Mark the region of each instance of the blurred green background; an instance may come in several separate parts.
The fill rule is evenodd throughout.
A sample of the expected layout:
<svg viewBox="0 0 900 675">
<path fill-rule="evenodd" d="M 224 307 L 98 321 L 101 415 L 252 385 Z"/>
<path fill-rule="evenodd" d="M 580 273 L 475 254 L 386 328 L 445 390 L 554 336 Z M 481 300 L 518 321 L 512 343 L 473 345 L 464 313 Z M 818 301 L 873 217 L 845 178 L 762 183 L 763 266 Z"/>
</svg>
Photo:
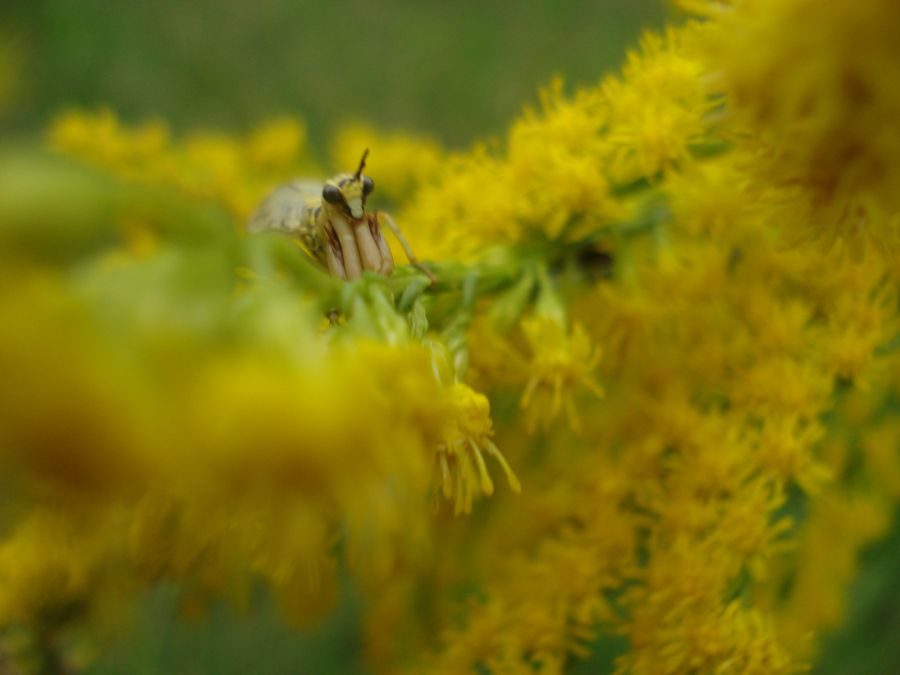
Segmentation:
<svg viewBox="0 0 900 675">
<path fill-rule="evenodd" d="M 344 0 L 337 2 L 302 0 L 3 0 L 0 4 L 0 30 L 12 38 L 23 70 L 18 87 L 18 105 L 5 116 L 6 130 L 39 129 L 53 112 L 64 106 L 108 105 L 130 121 L 161 117 L 179 128 L 211 126 L 228 130 L 245 130 L 266 117 L 285 112 L 307 120 L 312 141 L 321 148 L 327 131 L 342 121 L 364 119 L 382 128 L 428 132 L 451 145 L 467 145 L 471 139 L 501 132 L 525 102 L 536 100 L 536 89 L 558 73 L 574 84 L 595 82 L 604 71 L 619 64 L 643 26 L 660 25 L 667 14 L 661 0 L 582 0 L 517 2 L 513 0 Z"/>
<path fill-rule="evenodd" d="M 464 147 L 474 140 L 501 134 L 526 103 L 536 101 L 538 88 L 560 73 L 571 87 L 596 82 L 603 73 L 618 66 L 644 27 L 661 26 L 668 14 L 662 0 L 454 0 L 343 0 L 335 3 L 301 0 L 1 0 L 0 11 L 0 84 L 11 81 L 11 101 L 0 100 L 0 139 L 34 139 L 61 108 L 109 106 L 129 122 L 160 118 L 179 130 L 203 126 L 243 132 L 267 117 L 289 113 L 307 120 L 311 146 L 324 156 L 331 130 L 347 120 L 366 120 L 385 130 L 401 129 L 431 134 L 450 146 Z M 313 634 L 301 636 L 279 623 L 269 603 L 262 598 L 244 617 L 216 607 L 203 623 L 173 623 L 177 605 L 172 589 L 161 589 L 144 601 L 128 640 L 113 647 L 94 665 L 94 673 L 302 673 L 359 672 L 358 598 L 346 597 L 331 619 Z M 900 663 L 900 531 L 896 527 L 890 538 L 866 552 L 864 571 L 850 594 L 848 624 L 827 640 L 817 673 L 857 675 L 891 673 Z M 621 642 L 606 640 L 595 645 L 595 653 L 576 672 L 607 673 Z"/>
</svg>

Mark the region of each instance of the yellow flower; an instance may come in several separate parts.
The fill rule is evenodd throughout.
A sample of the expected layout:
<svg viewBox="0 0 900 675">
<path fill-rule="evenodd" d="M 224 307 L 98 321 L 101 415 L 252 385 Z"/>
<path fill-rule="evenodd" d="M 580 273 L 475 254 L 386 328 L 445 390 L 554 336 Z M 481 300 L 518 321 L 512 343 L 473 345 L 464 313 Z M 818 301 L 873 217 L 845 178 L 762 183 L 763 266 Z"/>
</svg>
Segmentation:
<svg viewBox="0 0 900 675">
<path fill-rule="evenodd" d="M 221 597 L 240 604 L 261 579 L 292 621 L 306 626 L 325 614 L 347 577 L 362 595 L 369 656 L 378 672 L 563 672 L 600 636 L 623 635 L 629 644 L 614 665 L 618 673 L 789 673 L 808 668 L 821 632 L 840 623 L 863 548 L 886 531 L 900 494 L 895 407 L 900 390 L 897 251 L 900 241 L 898 8 L 894 1 L 679 0 L 705 19 L 645 36 L 620 73 L 569 95 L 556 79 L 500 139 L 449 155 L 428 138 L 349 126 L 338 132 L 330 153 L 341 170 L 352 168 L 368 145 L 378 191 L 396 202 L 400 223 L 420 256 L 433 258 L 438 282 L 431 286 L 407 270 L 347 283 L 312 276 L 277 239 L 238 236 L 237 223 L 272 186 L 311 167 L 303 123 L 282 117 L 241 138 L 205 129 L 174 140 L 163 123 L 124 126 L 111 112 L 61 114 L 48 133 L 53 147 L 140 187 L 107 195 L 117 212 L 82 248 L 59 258 L 41 237 L 28 250 L 46 267 L 25 260 L 0 222 L 0 369 L 13 384 L 0 392 L 0 459 L 10 507 L 0 510 L 0 630 L 18 623 L 38 634 L 52 613 L 54 630 L 108 614 L 121 591 L 174 581 L 192 612 Z M 474 519 L 425 506 L 442 495 L 459 515 L 491 495 Z M 497 462 L 512 490 L 494 490 Z M 854 258 L 871 243 L 888 255 Z M 832 250 L 804 244 L 810 236 L 835 244 Z"/>
<path fill-rule="evenodd" d="M 520 403 L 522 408 L 529 411 L 529 424 L 532 428 L 538 424 L 545 428 L 564 410 L 573 429 L 581 427 L 573 391 L 582 386 L 596 396 L 602 396 L 603 390 L 592 374 L 600 360 L 601 352 L 598 346 L 592 344 L 586 331 L 578 324 L 574 325 L 569 335 L 557 321 L 547 318 L 535 317 L 523 321 L 522 328 L 529 351 L 524 358 L 523 373 L 527 379 Z"/>
<path fill-rule="evenodd" d="M 440 432 L 440 441 L 437 451 L 437 465 L 439 480 L 444 497 L 453 500 L 455 513 L 467 513 L 471 511 L 473 497 L 479 495 L 489 496 L 493 494 L 494 487 L 484 459 L 485 453 L 499 463 L 505 473 L 511 489 L 517 493 L 521 491 L 520 483 L 492 439 L 494 434 L 488 399 L 463 383 L 455 383 L 446 388 L 444 396 L 447 413 Z"/>
<path fill-rule="evenodd" d="M 812 365 L 782 358 L 763 361 L 746 371 L 740 381 L 735 384 L 734 401 L 753 413 L 761 415 L 777 413 L 796 414 L 808 418 L 818 415 L 828 400 L 831 383 L 827 376 Z"/>
<path fill-rule="evenodd" d="M 759 461 L 767 471 L 785 481 L 793 481 L 809 493 L 818 493 L 832 476 L 831 472 L 814 457 L 813 446 L 824 435 L 824 429 L 816 422 L 803 423 L 796 415 L 765 419 L 758 440 Z"/>
<path fill-rule="evenodd" d="M 225 206 L 242 222 L 274 184 L 289 180 L 299 174 L 317 173 L 306 154 L 305 129 L 298 121 L 287 118 L 277 119 L 263 125 L 244 139 L 236 139 L 223 133 L 195 132 L 180 141 L 171 140 L 168 128 L 160 122 L 145 123 L 132 128 L 124 127 L 110 110 L 102 109 L 95 113 L 73 110 L 62 113 L 52 122 L 48 135 L 49 144 L 53 149 L 97 166 L 127 181 L 171 187 L 194 199 L 217 201 Z"/>
<path fill-rule="evenodd" d="M 789 673 L 795 670 L 775 639 L 773 632 L 756 613 L 743 607 L 740 602 L 725 602 L 727 580 L 736 572 L 734 559 L 728 549 L 709 542 L 694 542 L 681 538 L 656 551 L 648 564 L 643 583 L 626 591 L 626 602 L 634 614 L 627 634 L 634 648 L 618 660 L 617 673 L 683 673 L 701 671 L 733 673 Z"/>
<path fill-rule="evenodd" d="M 130 180 L 144 181 L 156 174 L 163 166 L 170 141 L 168 127 L 162 122 L 149 122 L 132 129 L 123 128 L 111 110 L 101 109 L 92 115 L 73 110 L 62 113 L 52 124 L 49 133 L 49 139 L 53 148 L 96 164 L 105 169 L 122 175 Z"/>
<path fill-rule="evenodd" d="M 529 110 L 510 130 L 508 142 L 509 194 L 514 218 L 527 230 L 540 232 L 551 239 L 576 238 L 620 216 L 624 210 L 611 197 L 609 183 L 603 163 L 596 161 L 605 144 L 601 134 L 605 118 L 597 96 L 590 92 L 581 92 L 570 100 L 563 95 L 562 81 L 557 79 L 541 93 L 541 113 Z"/>
<path fill-rule="evenodd" d="M 709 106 L 703 84 L 703 66 L 686 48 L 691 32 L 685 29 L 670 29 L 662 36 L 649 32 L 642 38 L 640 51 L 630 52 L 621 77 L 609 77 L 601 86 L 608 113 L 607 131 L 609 173 L 616 183 L 626 183 L 641 178 L 653 178 L 659 172 L 688 157 L 689 146 L 704 140 Z"/>
<path fill-rule="evenodd" d="M 516 197 L 509 175 L 509 168 L 490 155 L 484 147 L 478 147 L 466 155 L 451 155 L 445 158 L 440 172 L 435 181 L 422 187 L 400 213 L 399 221 L 409 225 L 409 234 L 415 241 L 420 255 L 426 259 L 456 258 L 462 260 L 470 260 L 483 251 L 485 244 L 513 241 L 519 228 L 515 218 Z M 485 185 L 491 186 L 491 198 L 484 198 L 483 189 Z"/>
<path fill-rule="evenodd" d="M 770 216 L 773 224 L 788 231 L 791 239 L 816 238 L 830 245 L 840 240 L 857 253 L 870 243 L 891 254 L 900 248 L 900 137 L 894 121 L 900 116 L 900 93 L 895 83 L 900 79 L 900 48 L 891 31 L 900 21 L 900 7 L 892 0 L 817 3 L 813 0 L 751 0 L 734 2 L 734 11 L 723 11 L 706 28 L 703 40 L 706 68 L 716 76 L 715 84 L 727 94 L 726 110 L 729 126 L 749 151 L 748 172 L 759 185 L 774 191 L 778 207 Z"/>
</svg>

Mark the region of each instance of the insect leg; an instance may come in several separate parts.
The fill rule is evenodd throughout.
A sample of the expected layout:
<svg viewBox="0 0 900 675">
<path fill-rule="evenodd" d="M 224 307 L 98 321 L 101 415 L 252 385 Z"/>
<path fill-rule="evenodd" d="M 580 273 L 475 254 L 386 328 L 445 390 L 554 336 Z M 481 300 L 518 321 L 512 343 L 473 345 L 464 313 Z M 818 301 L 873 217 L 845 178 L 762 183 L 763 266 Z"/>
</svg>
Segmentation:
<svg viewBox="0 0 900 675">
<path fill-rule="evenodd" d="M 368 225 L 373 238 L 377 245 L 382 257 L 382 263 L 380 271 L 385 276 L 390 275 L 394 267 L 394 262 L 392 253 L 381 231 L 377 213 L 367 214 Z"/>
<path fill-rule="evenodd" d="M 362 263 L 362 269 L 375 272 L 382 272 L 383 262 L 383 258 L 382 253 L 373 235 L 368 218 L 353 224 L 353 227 Z"/>
<path fill-rule="evenodd" d="M 428 277 L 432 284 L 436 283 L 437 279 L 434 275 L 425 265 L 418 261 L 409 244 L 394 220 L 390 215 L 385 212 L 380 212 L 380 216 L 384 219 L 388 226 L 400 243 L 410 263 L 416 267 Z"/>
<path fill-rule="evenodd" d="M 325 248 L 327 267 L 332 276 L 341 279 L 346 279 L 346 275 L 343 262 L 343 256 L 337 234 L 331 225 L 326 225 L 325 230 L 327 240 Z"/>
<path fill-rule="evenodd" d="M 354 233 L 349 224 L 346 220 L 339 216 L 332 218 L 332 225 L 337 233 L 342 253 L 343 266 L 347 279 L 351 280 L 359 278 L 362 273 L 362 267 Z"/>
</svg>

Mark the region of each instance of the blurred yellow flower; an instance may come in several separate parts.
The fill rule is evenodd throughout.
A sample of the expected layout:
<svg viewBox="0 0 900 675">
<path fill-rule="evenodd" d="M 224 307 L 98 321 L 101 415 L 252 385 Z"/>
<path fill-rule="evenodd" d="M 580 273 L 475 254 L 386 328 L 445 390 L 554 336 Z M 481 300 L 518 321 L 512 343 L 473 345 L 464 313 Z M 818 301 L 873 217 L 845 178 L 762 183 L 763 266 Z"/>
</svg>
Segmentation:
<svg viewBox="0 0 900 675">
<path fill-rule="evenodd" d="M 862 549 L 887 532 L 900 495 L 898 456 L 900 181 L 898 8 L 891 0 L 680 2 L 698 18 L 644 37 L 620 72 L 570 94 L 556 79 L 500 138 L 451 154 L 426 137 L 345 125 L 332 140 L 331 160 L 346 170 L 370 147 L 373 175 L 418 252 L 434 266 L 435 284 L 406 267 L 346 283 L 324 275 L 290 239 L 242 232 L 245 216 L 274 184 L 315 171 L 302 121 L 277 118 L 240 137 L 206 129 L 175 138 L 161 121 L 127 126 L 110 111 L 60 113 L 47 132 L 51 148 L 109 175 L 96 185 L 71 166 L 43 182 L 26 170 L 0 173 L 0 195 L 28 195 L 0 213 L 0 368 L 9 384 L 0 391 L 0 457 L 5 497 L 0 509 L 0 633 L 18 628 L 36 645 L 82 622 L 109 620 L 137 590 L 172 581 L 188 613 L 222 597 L 240 606 L 261 580 L 292 624 L 309 627 L 351 588 L 361 595 L 367 657 L 376 672 L 567 672 L 602 639 L 624 638 L 627 643 L 605 666 L 619 673 L 794 673 L 812 667 L 821 635 L 842 622 Z M 498 464 L 510 488 L 495 491 Z"/>
</svg>

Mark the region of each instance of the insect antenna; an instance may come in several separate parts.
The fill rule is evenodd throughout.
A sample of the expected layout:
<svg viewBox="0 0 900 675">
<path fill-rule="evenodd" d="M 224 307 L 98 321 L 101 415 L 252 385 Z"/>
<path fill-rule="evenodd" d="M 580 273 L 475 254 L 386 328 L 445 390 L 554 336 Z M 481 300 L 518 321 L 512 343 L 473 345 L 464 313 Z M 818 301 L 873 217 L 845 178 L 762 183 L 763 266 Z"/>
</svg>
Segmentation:
<svg viewBox="0 0 900 675">
<path fill-rule="evenodd" d="M 366 158 L 369 152 L 369 148 L 366 148 L 363 154 L 358 168 L 353 177 L 355 180 L 359 180 L 361 175 L 362 170 L 364 169 L 365 165 Z"/>
</svg>

